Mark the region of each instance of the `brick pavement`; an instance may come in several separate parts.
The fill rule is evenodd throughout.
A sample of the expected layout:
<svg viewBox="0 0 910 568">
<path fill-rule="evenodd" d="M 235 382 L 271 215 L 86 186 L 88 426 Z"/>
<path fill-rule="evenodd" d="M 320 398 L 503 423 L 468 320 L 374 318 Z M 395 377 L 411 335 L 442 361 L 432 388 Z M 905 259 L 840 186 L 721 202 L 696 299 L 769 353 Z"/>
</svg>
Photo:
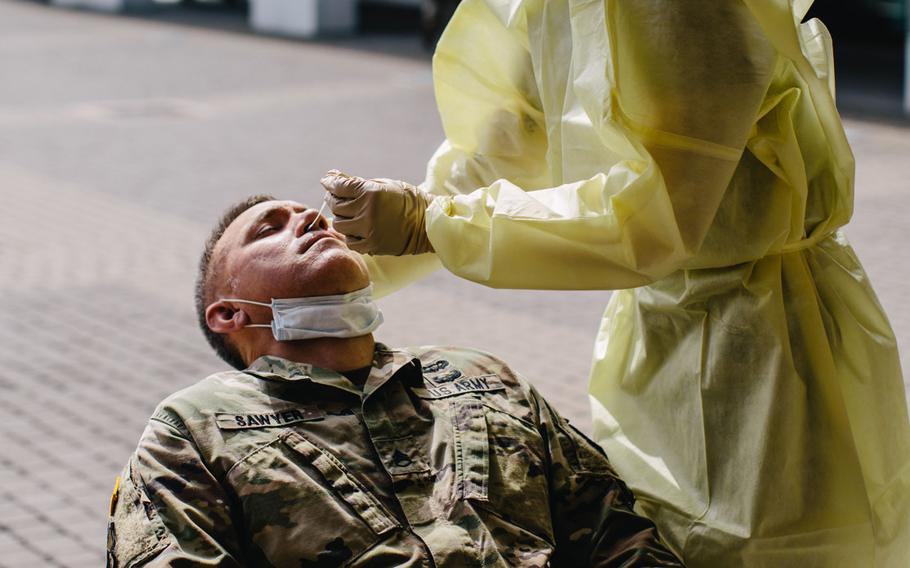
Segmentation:
<svg viewBox="0 0 910 568">
<path fill-rule="evenodd" d="M 113 479 L 133 447 L 151 409 L 162 397 L 222 367 L 195 328 L 191 295 L 198 250 L 215 216 L 227 204 L 250 193 L 264 191 L 312 202 L 319 200 L 318 176 L 329 167 L 419 181 L 425 160 L 441 137 L 432 99 L 428 63 L 411 39 L 366 39 L 328 44 L 294 42 L 53 9 L 35 3 L 0 1 L 0 76 L 16 78 L 0 83 L 0 185 L 4 213 L 0 225 L 0 290 L 5 300 L 0 319 L 0 513 L 0 568 L 47 566 L 88 567 L 102 564 L 107 502 Z M 538 384 L 559 409 L 587 429 L 585 385 L 593 338 L 608 292 L 560 293 L 487 290 L 439 273 L 381 302 L 388 320 L 378 337 L 389 344 L 442 343 L 476 346 L 497 353 Z M 900 335 L 910 339 L 910 298 L 902 281 L 908 274 L 902 244 L 906 237 L 910 134 L 894 126 L 853 121 L 848 124 L 860 163 L 856 219 L 849 232 Z M 346 88 L 359 80 L 370 88 L 356 91 Z"/>
</svg>

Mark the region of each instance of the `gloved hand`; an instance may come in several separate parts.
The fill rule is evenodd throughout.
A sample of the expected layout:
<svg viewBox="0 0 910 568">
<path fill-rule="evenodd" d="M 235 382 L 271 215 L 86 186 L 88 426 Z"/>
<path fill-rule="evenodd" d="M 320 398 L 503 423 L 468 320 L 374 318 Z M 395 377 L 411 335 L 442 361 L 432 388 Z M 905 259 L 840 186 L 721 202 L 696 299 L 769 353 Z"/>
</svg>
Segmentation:
<svg viewBox="0 0 910 568">
<path fill-rule="evenodd" d="M 387 179 L 366 179 L 344 174 L 337 170 L 330 170 L 320 181 L 328 193 L 326 200 L 335 217 L 333 227 L 346 236 L 349 247 L 357 252 L 378 255 L 396 255 L 419 254 L 434 251 L 425 230 L 425 214 L 434 197 L 405 182 Z"/>
</svg>

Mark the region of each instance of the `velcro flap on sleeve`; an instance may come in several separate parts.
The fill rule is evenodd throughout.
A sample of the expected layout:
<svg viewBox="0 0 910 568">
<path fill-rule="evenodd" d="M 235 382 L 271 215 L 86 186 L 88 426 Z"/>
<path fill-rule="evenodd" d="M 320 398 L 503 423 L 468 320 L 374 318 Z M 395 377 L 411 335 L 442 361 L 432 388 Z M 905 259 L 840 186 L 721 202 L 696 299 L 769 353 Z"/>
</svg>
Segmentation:
<svg viewBox="0 0 910 568">
<path fill-rule="evenodd" d="M 108 554 L 116 561 L 116 566 L 126 568 L 138 565 L 162 551 L 168 544 L 165 528 L 159 517 L 155 508 L 149 499 L 142 484 L 138 482 L 130 462 L 121 476 L 116 500 L 112 502 L 112 513 L 109 530 Z"/>
</svg>

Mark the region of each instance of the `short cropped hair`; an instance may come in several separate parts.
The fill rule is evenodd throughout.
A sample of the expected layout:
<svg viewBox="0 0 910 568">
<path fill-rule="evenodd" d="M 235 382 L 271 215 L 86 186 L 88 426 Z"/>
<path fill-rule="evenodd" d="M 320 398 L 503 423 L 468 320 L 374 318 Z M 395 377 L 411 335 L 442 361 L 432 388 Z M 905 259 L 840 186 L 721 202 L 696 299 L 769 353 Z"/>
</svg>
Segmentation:
<svg viewBox="0 0 910 568">
<path fill-rule="evenodd" d="M 226 335 L 214 332 L 208 326 L 206 318 L 206 308 L 214 299 L 214 295 L 219 283 L 220 262 L 213 262 L 213 254 L 217 244 L 230 224 L 244 212 L 254 206 L 264 202 L 276 200 L 273 196 L 261 194 L 252 196 L 229 207 L 224 213 L 206 241 L 200 261 L 195 289 L 195 305 L 199 325 L 208 342 L 220 358 L 236 369 L 243 370 L 246 365 L 237 349 L 228 341 Z"/>
</svg>

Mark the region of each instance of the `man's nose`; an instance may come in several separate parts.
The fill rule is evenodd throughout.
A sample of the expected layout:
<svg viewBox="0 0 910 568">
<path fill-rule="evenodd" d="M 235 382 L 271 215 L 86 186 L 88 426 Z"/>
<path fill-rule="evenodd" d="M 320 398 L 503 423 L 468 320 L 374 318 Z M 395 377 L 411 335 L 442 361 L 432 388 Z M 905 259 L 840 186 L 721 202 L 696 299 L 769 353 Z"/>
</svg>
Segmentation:
<svg viewBox="0 0 910 568">
<path fill-rule="evenodd" d="M 312 230 L 321 229 L 326 228 L 324 218 L 321 218 L 317 210 L 315 209 L 307 209 L 294 215 L 296 216 L 295 221 L 294 235 L 298 238 L 307 232 L 307 230 L 312 224 Z"/>
</svg>

